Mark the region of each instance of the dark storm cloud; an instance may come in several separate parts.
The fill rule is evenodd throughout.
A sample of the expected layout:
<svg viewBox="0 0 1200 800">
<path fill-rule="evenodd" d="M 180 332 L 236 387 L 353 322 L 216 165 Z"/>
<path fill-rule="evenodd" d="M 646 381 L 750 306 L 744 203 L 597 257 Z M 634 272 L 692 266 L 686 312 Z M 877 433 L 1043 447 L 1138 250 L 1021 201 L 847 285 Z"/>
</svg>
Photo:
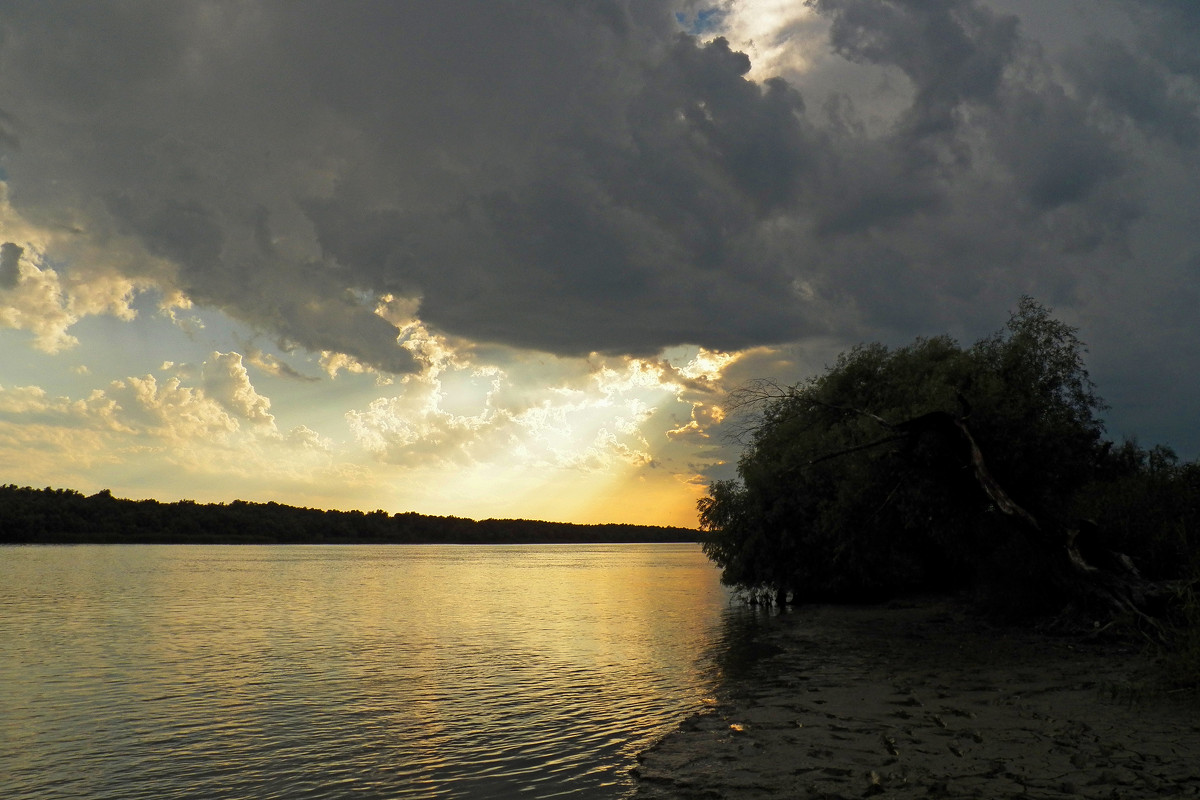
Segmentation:
<svg viewBox="0 0 1200 800">
<path fill-rule="evenodd" d="M 1191 0 L 1145 0 L 1132 5 L 1130 12 L 1137 16 L 1142 25 L 1138 42 L 1141 47 L 1173 73 L 1200 76 L 1200 49 L 1195 45 L 1200 33 L 1200 6 Z"/>
<path fill-rule="evenodd" d="M 1197 101 L 1194 95 L 1172 89 L 1170 72 L 1166 65 L 1133 52 L 1121 42 L 1096 41 L 1074 59 L 1072 64 L 1081 90 L 1118 113 L 1127 117 L 1151 135 L 1165 137 L 1184 147 L 1194 147 L 1200 140 L 1200 119 L 1197 115 Z"/>
<path fill-rule="evenodd" d="M 705 46 L 678 35 L 666 41 L 660 54 L 610 113 L 611 125 L 566 131 L 542 142 L 519 172 L 496 185 L 466 186 L 450 204 L 373 210 L 347 189 L 307 208 L 325 252 L 358 274 L 370 275 L 373 286 L 400 293 L 421 293 L 423 319 L 459 334 L 568 353 L 596 350 L 651 352 L 666 344 L 697 341 L 734 348 L 802 329 L 797 304 L 774 303 L 790 278 L 780 266 L 751 256 L 758 225 L 795 204 L 809 160 L 799 95 L 780 81 L 760 87 L 743 79 L 750 62 L 720 40 Z"/>
<path fill-rule="evenodd" d="M 696 340 L 732 347 L 803 331 L 801 310 L 787 302 L 765 310 L 790 280 L 777 265 L 752 262 L 756 224 L 793 202 L 805 160 L 797 94 L 779 81 L 761 87 L 744 79 L 750 62 L 720 42 L 704 46 L 681 34 L 667 3 L 584 4 L 96 4 L 20 6 L 5 21 L 5 104 L 37 131 L 34 150 L 12 166 L 13 201 L 42 223 L 64 206 L 88 209 L 95 235 L 131 234 L 178 267 L 177 281 L 197 302 L 214 304 L 306 347 L 340 349 L 384 369 L 411 369 L 408 353 L 394 344 L 396 332 L 374 316 L 371 295 L 387 292 L 422 298 L 421 317 L 449 332 L 563 352 L 652 351 L 665 344 Z M 63 177 L 53 186 L 34 177 L 52 171 Z"/>
<path fill-rule="evenodd" d="M 19 150 L 20 145 L 19 140 L 14 130 L 14 121 L 9 114 L 0 109 L 0 153 Z"/>
<path fill-rule="evenodd" d="M 0 243 L 0 289 L 11 289 L 16 287 L 20 279 L 19 261 L 24 252 L 24 248 L 11 242 Z"/>
<path fill-rule="evenodd" d="M 1003 71 L 1013 58 L 1017 41 L 1015 17 L 998 15 L 965 0 L 924 0 L 920 2 L 894 2 L 875 0 L 815 0 L 811 5 L 833 19 L 829 40 L 834 50 L 850 60 L 899 67 L 915 85 L 914 102 L 904 118 L 904 126 L 914 139 L 951 130 L 956 126 L 956 112 L 965 102 L 990 103 L 1000 86 Z"/>
<path fill-rule="evenodd" d="M 0 132 L 20 131 L 22 145 L 3 161 L 15 207 L 41 225 L 85 222 L 88 236 L 133 236 L 174 270 L 155 277 L 295 345 L 347 353 L 385 370 L 418 368 L 374 308 L 382 294 L 418 299 L 421 320 L 458 336 L 567 354 L 601 351 L 647 354 L 680 342 L 725 349 L 794 340 L 809 333 L 893 337 L 979 325 L 977 308 L 1007 308 L 1023 291 L 1068 306 L 1084 283 L 1131 268 L 1131 230 L 1146 216 L 1154 169 L 1194 170 L 1197 127 L 1196 11 L 1190 3 L 1109 4 L 1129 11 L 1123 39 L 1097 34 L 1054 62 L 1033 31 L 996 5 L 968 0 L 818 0 L 811 4 L 826 20 L 829 52 L 888 78 L 888 125 L 866 124 L 878 95 L 747 77 L 751 62 L 722 39 L 704 42 L 679 31 L 710 10 L 695 2 L 521 3 L 481 3 L 15 3 L 0 10 Z"/>
</svg>

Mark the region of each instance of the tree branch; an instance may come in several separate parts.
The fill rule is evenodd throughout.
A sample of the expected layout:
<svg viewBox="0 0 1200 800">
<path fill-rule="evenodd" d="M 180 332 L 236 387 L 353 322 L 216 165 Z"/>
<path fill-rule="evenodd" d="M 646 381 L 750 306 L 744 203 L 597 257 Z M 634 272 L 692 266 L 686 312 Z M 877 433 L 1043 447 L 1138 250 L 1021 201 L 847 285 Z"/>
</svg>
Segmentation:
<svg viewBox="0 0 1200 800">
<path fill-rule="evenodd" d="M 809 461 L 806 465 L 810 466 L 845 455 L 889 443 L 906 439 L 910 436 L 905 433 L 887 437 L 870 442 L 820 456 Z"/>
</svg>

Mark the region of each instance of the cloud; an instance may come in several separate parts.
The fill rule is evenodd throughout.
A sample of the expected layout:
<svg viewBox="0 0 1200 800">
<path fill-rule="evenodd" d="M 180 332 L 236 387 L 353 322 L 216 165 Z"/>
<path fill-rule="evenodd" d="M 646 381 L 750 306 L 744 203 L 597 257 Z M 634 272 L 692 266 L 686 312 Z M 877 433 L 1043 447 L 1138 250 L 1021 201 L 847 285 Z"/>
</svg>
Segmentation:
<svg viewBox="0 0 1200 800">
<path fill-rule="evenodd" d="M 250 381 L 240 353 L 222 353 L 213 351 L 201 370 L 205 394 L 237 416 L 254 424 L 274 427 L 274 418 L 269 412 L 271 403 L 269 399 L 257 393 Z"/>
<path fill-rule="evenodd" d="M 823 43 L 827 38 L 826 24 L 808 4 L 784 0 L 731 0 L 724 4 L 726 13 L 718 19 L 717 31 L 736 43 L 735 48 L 748 54 L 752 61 L 752 74 L 758 79 L 792 74 L 811 73 L 818 62 L 824 59 Z"/>
<path fill-rule="evenodd" d="M 27 386 L 10 389 L 0 388 L 0 413 L 11 414 L 24 414 L 32 412 L 43 412 L 50 408 L 45 391 L 39 387 Z"/>
<path fill-rule="evenodd" d="M 127 377 L 110 382 L 106 387 L 94 389 L 83 398 L 53 397 L 37 386 L 6 388 L 0 386 L 0 413 L 14 420 L 22 419 L 139 436 L 165 445 L 184 444 L 190 447 L 205 442 L 226 441 L 243 429 L 243 420 L 259 437 L 278 438 L 268 398 L 259 394 L 250 382 L 240 354 L 215 352 L 197 368 L 164 364 L 164 368 L 178 372 L 161 381 L 153 375 Z M 190 374 L 198 374 L 201 386 L 190 386 L 185 382 Z"/>
<path fill-rule="evenodd" d="M 304 382 L 313 382 L 318 381 L 319 377 L 305 375 L 273 355 L 265 352 L 255 346 L 243 343 L 242 347 L 246 350 L 245 361 L 258 369 L 271 376 L 291 379 Z"/>
<path fill-rule="evenodd" d="M 196 441 L 222 441 L 239 429 L 237 419 L 216 401 L 206 396 L 202 390 L 184 385 L 179 378 L 169 378 L 161 383 L 152 374 L 141 377 L 131 377 L 112 382 L 102 394 L 116 404 L 109 416 L 133 431 L 149 435 L 168 443 L 190 444 Z"/>
<path fill-rule="evenodd" d="M 724 352 L 810 340 L 899 339 L 947 330 L 969 339 L 995 328 L 1017 296 L 1026 292 L 1104 325 L 1126 313 L 1150 323 L 1161 295 L 1186 287 L 1198 176 L 1200 65 L 1195 5 L 1171 0 L 1101 3 L 1078 25 L 1068 10 L 1007 0 L 816 0 L 810 4 L 647 2 L 570 4 L 448 1 L 426 4 L 79 3 L 69 15 L 44 4 L 17 4 L 1 12 L 0 144 L 13 207 L 32 233 L 10 236 L 0 275 L 21 293 L 38 263 L 42 282 L 2 324 L 36 331 L 44 350 L 70 346 L 69 328 L 82 311 L 54 298 L 51 271 L 72 297 L 95 285 L 101 295 L 83 304 L 94 313 L 122 313 L 115 277 L 223 311 L 287 347 L 320 353 L 327 372 L 364 369 L 399 378 L 429 369 L 438 356 L 419 342 L 437 337 L 584 359 L 593 353 L 649 359 L 683 343 Z M 417 439 L 466 434 L 417 410 L 432 428 Z M 411 434 L 384 424 L 381 408 L 371 424 L 397 443 Z"/>
<path fill-rule="evenodd" d="M 33 347 L 50 354 L 73 348 L 79 341 L 68 331 L 86 316 L 105 314 L 127 321 L 137 317 L 132 303 L 138 293 L 148 288 L 149 280 L 132 278 L 111 267 L 98 253 L 104 248 L 78 241 L 72 232 L 38 230 L 12 208 L 7 184 L 0 182 L 0 237 L 12 239 L 0 245 L 0 328 L 29 331 L 34 334 Z M 119 263 L 139 263 L 137 258 L 124 261 L 126 242 L 111 245 L 107 254 Z M 79 260 L 83 268 L 65 275 L 52 266 L 59 259 Z"/>
<path fill-rule="evenodd" d="M 1123 42 L 1099 39 L 1074 54 L 1067 65 L 1073 70 L 1080 91 L 1094 102 L 1105 106 L 1114 114 L 1128 119 L 1151 136 L 1167 138 L 1182 147 L 1195 147 L 1200 141 L 1200 120 L 1195 93 L 1188 91 L 1174 80 L 1170 66 L 1146 56 L 1135 54 Z"/>
<path fill-rule="evenodd" d="M 74 346 L 79 341 L 67 331 L 81 317 L 73 308 L 56 271 L 49 269 L 40 269 L 27 262 L 23 270 L 21 264 L 25 249 L 15 245 L 7 251 L 9 275 L 16 274 L 18 279 L 0 297 L 0 328 L 31 331 L 34 335 L 34 346 L 47 353 L 56 353 Z M 128 296 L 122 291 L 122 297 Z"/>
<path fill-rule="evenodd" d="M 374 400 L 365 408 L 345 415 L 358 443 L 386 463 L 410 468 L 434 465 L 491 466 L 499 470 L 542 469 L 599 472 L 654 466 L 656 449 L 665 440 L 666 408 L 691 408 L 690 402 L 679 397 L 707 379 L 701 375 L 723 356 L 705 352 L 680 371 L 663 362 L 629 358 L 553 359 L 533 371 L 518 361 L 504 368 L 461 360 L 463 354 L 422 376 L 408 376 L 394 387 L 397 393 Z"/>
<path fill-rule="evenodd" d="M 0 458 L 21 465 L 23 481 L 88 488 L 119 487 L 138 495 L 145 491 L 146 471 L 160 475 L 149 491 L 152 496 L 196 497 L 197 491 L 214 499 L 228 500 L 230 477 L 238 481 L 237 495 L 270 496 L 278 490 L 323 495 L 333 487 L 352 487 L 363 480 L 363 468 L 346 461 L 330 439 L 301 424 L 282 434 L 276 431 L 268 399 L 254 391 L 238 353 L 215 353 L 196 368 L 172 366 L 176 373 L 164 379 L 151 375 L 125 377 L 76 397 L 52 395 L 39 386 L 0 387 Z M 191 385 L 191 376 L 198 378 L 201 385 Z"/>
<path fill-rule="evenodd" d="M 0 289 L 14 289 L 20 280 L 20 272 L 19 261 L 24 252 L 24 248 L 12 242 L 5 242 L 0 247 Z"/>
<path fill-rule="evenodd" d="M 786 304 L 765 311 L 767 298 L 788 283 L 777 264 L 754 264 L 756 226 L 792 201 L 806 163 L 798 94 L 782 83 L 758 85 L 744 78 L 750 62 L 719 41 L 705 46 L 679 34 L 668 4 L 565 6 L 502 4 L 455 13 L 451 6 L 391 8 L 269 4 L 164 7 L 150 2 L 122 8 L 81 7 L 78 15 L 42 15 L 29 7 L 7 14 L 4 69 L 11 78 L 0 105 L 30 131 L 8 170 L 20 209 L 43 225 L 68 217 L 90 237 L 128 236 L 175 270 L 156 279 L 308 350 L 337 352 L 379 369 L 403 374 L 417 367 L 393 325 L 374 313 L 374 297 L 387 294 L 419 300 L 421 319 L 447 333 L 560 353 L 651 352 L 662 344 L 704 339 L 727 347 L 804 330 L 802 313 Z M 55 187 L 31 182 L 50 168 L 63 176 Z"/>
<path fill-rule="evenodd" d="M 956 112 L 966 103 L 990 104 L 999 90 L 1004 70 L 1012 62 L 1017 46 L 1017 17 L 997 14 L 977 4 L 960 0 L 928 0 L 924 2 L 889 0 L 818 0 L 811 5 L 819 12 L 833 18 L 829 41 L 834 50 L 851 61 L 897 66 L 910 80 L 914 88 L 912 104 L 900 120 L 903 132 L 913 141 L 954 130 L 960 122 Z"/>
</svg>

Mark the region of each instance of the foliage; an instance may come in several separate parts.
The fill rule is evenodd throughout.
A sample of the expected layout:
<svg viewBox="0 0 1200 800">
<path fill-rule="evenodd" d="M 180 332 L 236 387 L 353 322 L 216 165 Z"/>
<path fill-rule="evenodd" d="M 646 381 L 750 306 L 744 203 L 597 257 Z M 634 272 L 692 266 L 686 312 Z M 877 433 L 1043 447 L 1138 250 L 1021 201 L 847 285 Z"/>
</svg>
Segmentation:
<svg viewBox="0 0 1200 800">
<path fill-rule="evenodd" d="M 1098 461 L 1097 478 L 1076 496 L 1075 515 L 1095 521 L 1105 548 L 1130 555 L 1147 578 L 1157 580 L 1176 578 L 1185 574 L 1200 574 L 1200 463 L 1180 464 L 1176 455 L 1167 447 L 1157 446 L 1147 450 L 1127 441 L 1118 446 L 1104 448 Z"/>
<path fill-rule="evenodd" d="M 1061 518 L 1069 510 L 1066 502 L 1080 487 L 1093 479 L 1097 449 L 1103 446 L 1103 426 L 1098 415 L 1107 407 L 1097 395 L 1083 363 L 1084 346 L 1073 328 L 1051 317 L 1048 310 L 1025 296 L 1004 330 L 977 343 L 969 353 L 978 366 L 973 374 L 972 401 L 980 411 L 970 418 L 974 435 L 988 456 L 992 472 L 1014 497 L 1043 522 L 1066 522 Z"/>
<path fill-rule="evenodd" d="M 1026 296 L 1003 329 L 965 349 L 946 336 L 924 339 L 894 350 L 877 343 L 854 347 L 823 374 L 789 388 L 762 381 L 743 388 L 734 405 L 758 410 L 738 466 L 739 480 L 714 483 L 699 505 L 706 552 L 722 569 L 726 584 L 798 599 L 873 599 L 901 591 L 996 586 L 995 594 L 1032 607 L 1058 602 L 1047 545 L 1062 540 L 1077 515 L 1095 517 L 1100 536 L 1087 542 L 1095 551 L 1116 547 L 1143 557 L 1156 573 L 1179 572 L 1180 559 L 1196 551 L 1196 466 L 1164 468 L 1164 452 L 1105 442 L 1100 415 L 1105 408 L 1084 368 L 1084 346 L 1073 329 Z M 998 510 L 971 468 L 970 441 L 956 425 L 963 419 L 996 484 L 1036 520 L 1037 529 L 1023 530 Z"/>
<path fill-rule="evenodd" d="M 1141 448 L 1134 441 L 1103 449 L 1098 478 L 1082 490 L 1076 500 L 1077 513 L 1094 521 L 1101 535 L 1099 543 L 1106 551 L 1128 553 L 1146 578 L 1163 584 L 1155 611 L 1162 624 L 1163 676 L 1170 687 L 1200 688 L 1200 463 L 1181 463 L 1168 447 Z"/>
</svg>

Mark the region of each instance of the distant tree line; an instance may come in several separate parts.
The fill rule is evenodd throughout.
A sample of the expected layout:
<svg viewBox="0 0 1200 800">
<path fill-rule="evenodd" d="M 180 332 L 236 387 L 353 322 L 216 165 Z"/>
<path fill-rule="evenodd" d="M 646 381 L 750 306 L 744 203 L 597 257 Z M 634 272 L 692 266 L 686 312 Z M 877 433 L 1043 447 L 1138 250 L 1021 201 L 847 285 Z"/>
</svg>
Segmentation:
<svg viewBox="0 0 1200 800">
<path fill-rule="evenodd" d="M 87 497 L 76 490 L 0 485 L 0 544 L 37 543 L 343 544 L 612 543 L 697 542 L 699 532 L 683 528 L 621 524 L 587 525 L 513 519 L 476 520 L 451 516 L 427 516 L 411 512 L 400 513 L 324 510 L 236 500 L 229 503 L 202 504 L 187 500 L 167 503 L 151 500 L 135 501 L 113 497 L 108 489 Z"/>
</svg>

